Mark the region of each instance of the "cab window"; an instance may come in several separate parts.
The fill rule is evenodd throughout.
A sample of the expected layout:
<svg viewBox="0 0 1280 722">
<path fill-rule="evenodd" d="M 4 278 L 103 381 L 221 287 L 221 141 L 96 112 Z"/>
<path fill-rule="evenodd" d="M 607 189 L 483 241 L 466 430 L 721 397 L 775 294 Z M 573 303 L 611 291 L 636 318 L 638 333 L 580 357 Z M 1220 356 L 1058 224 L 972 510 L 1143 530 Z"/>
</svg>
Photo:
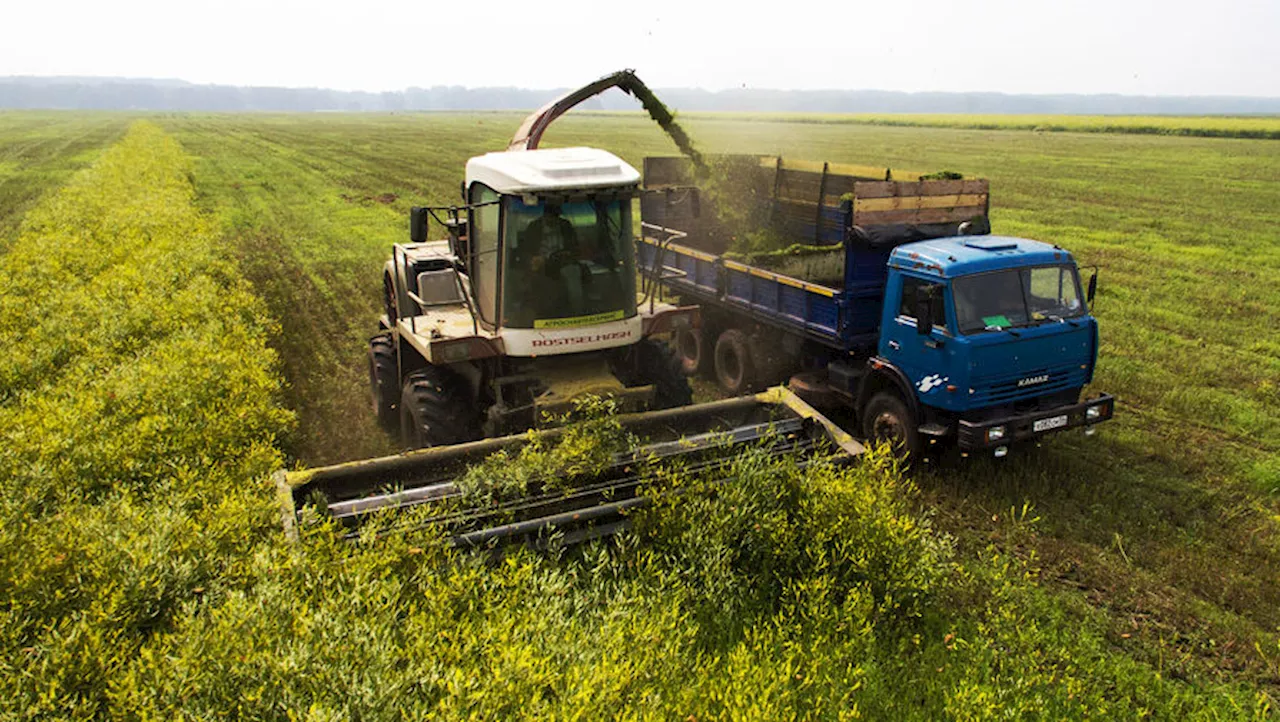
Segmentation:
<svg viewBox="0 0 1280 722">
<path fill-rule="evenodd" d="M 499 265 L 498 247 L 500 206 L 495 203 L 499 198 L 497 192 L 477 182 L 470 187 L 469 200 L 472 204 L 491 204 L 470 210 L 470 231 L 472 242 L 473 295 L 477 300 L 481 318 L 492 325 L 496 319 L 497 276 Z"/>
<path fill-rule="evenodd" d="M 944 294 L 944 288 L 943 284 L 907 276 L 903 280 L 902 292 L 898 316 L 919 321 L 915 318 L 917 298 L 931 296 L 937 299 L 933 305 L 933 314 L 932 325 L 937 327 L 946 328 L 945 306 L 943 302 Z"/>
</svg>

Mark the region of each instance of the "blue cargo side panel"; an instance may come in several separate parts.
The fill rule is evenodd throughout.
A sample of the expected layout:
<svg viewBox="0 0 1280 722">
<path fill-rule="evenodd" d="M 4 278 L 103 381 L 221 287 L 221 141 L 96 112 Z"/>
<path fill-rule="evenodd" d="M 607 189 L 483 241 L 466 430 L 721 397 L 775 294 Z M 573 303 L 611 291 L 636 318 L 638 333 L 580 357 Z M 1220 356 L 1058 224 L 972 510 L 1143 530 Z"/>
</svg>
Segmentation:
<svg viewBox="0 0 1280 722">
<path fill-rule="evenodd" d="M 724 299 L 727 304 L 748 310 L 755 316 L 822 337 L 830 342 L 838 340 L 840 333 L 839 309 L 836 302 L 836 292 L 832 289 L 767 272 L 741 264 L 724 262 L 726 285 Z"/>
</svg>

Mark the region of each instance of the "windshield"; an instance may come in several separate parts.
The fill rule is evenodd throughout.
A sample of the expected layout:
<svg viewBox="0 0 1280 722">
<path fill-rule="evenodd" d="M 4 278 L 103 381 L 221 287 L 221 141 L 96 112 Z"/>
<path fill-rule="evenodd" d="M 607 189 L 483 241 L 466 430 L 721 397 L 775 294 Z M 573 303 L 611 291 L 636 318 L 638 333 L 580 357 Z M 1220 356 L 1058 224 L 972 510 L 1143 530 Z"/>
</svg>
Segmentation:
<svg viewBox="0 0 1280 722">
<path fill-rule="evenodd" d="M 1048 266 L 1032 268 L 1014 269 L 959 278 L 954 281 L 954 297 L 959 331 L 965 334 L 1058 321 L 1082 315 L 1084 311 L 1077 272 L 1074 266 Z"/>
<path fill-rule="evenodd" d="M 504 326 L 515 328 L 559 328 L 597 324 L 634 316 L 637 312 L 630 200 L 614 199 L 559 203 L 549 200 L 530 205 L 515 197 L 508 199 L 505 232 Z"/>
</svg>

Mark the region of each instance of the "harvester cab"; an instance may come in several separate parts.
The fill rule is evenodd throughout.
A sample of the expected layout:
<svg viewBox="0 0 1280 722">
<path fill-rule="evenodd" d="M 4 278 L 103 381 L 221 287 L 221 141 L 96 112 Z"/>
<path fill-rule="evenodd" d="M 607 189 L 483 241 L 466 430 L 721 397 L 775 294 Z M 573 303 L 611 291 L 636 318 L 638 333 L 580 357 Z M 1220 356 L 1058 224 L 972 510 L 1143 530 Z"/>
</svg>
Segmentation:
<svg viewBox="0 0 1280 722">
<path fill-rule="evenodd" d="M 384 272 L 385 303 L 382 332 L 371 340 L 368 356 L 375 411 L 389 429 L 400 430 L 406 446 L 419 447 L 459 443 L 531 427 L 567 411 L 574 400 L 588 394 L 613 398 L 624 412 L 689 404 L 692 395 L 673 354 L 654 335 L 697 324 L 697 308 L 680 308 L 637 297 L 632 207 L 641 176 L 634 168 L 607 151 L 588 148 L 501 151 L 473 158 L 467 163 L 464 206 L 448 209 L 414 208 L 411 215 L 411 243 L 397 244 Z M 448 240 L 425 240 L 432 214 L 449 230 Z"/>
<path fill-rule="evenodd" d="M 526 118 L 505 151 L 485 154 L 468 160 L 461 206 L 413 208 L 410 220 L 410 244 L 396 244 L 383 274 L 385 315 L 368 351 L 373 410 L 386 429 L 401 434 L 405 447 L 425 447 L 459 443 L 533 427 L 568 410 L 575 400 L 590 395 L 611 397 L 624 412 L 689 404 L 691 390 L 672 351 L 653 337 L 698 325 L 697 307 L 677 308 L 636 294 L 636 252 L 631 208 L 642 180 L 639 171 L 609 152 L 590 148 L 537 149 L 548 124 L 582 101 L 615 86 L 635 96 L 696 165 L 702 162 L 667 110 L 633 73 L 626 69 L 558 97 Z M 432 217 L 448 229 L 448 240 L 428 241 Z"/>
</svg>

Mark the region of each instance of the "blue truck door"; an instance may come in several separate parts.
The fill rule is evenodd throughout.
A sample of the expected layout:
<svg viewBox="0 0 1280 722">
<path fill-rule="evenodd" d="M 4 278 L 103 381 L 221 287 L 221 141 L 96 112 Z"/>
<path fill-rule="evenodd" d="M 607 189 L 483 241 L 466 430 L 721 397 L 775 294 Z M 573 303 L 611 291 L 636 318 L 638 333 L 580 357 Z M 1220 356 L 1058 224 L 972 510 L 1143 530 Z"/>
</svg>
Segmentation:
<svg viewBox="0 0 1280 722">
<path fill-rule="evenodd" d="M 893 317 L 882 324 L 880 355 L 902 370 L 914 387 L 920 402 L 928 404 L 931 397 L 942 392 L 949 381 L 949 371 L 944 294 L 945 286 L 940 282 L 901 274 L 901 282 L 887 284 L 886 309 L 894 309 Z M 917 320 L 915 316 L 915 300 L 921 293 L 932 293 L 937 300 L 934 305 L 935 313 L 930 334 L 924 335 L 917 334 Z"/>
</svg>

